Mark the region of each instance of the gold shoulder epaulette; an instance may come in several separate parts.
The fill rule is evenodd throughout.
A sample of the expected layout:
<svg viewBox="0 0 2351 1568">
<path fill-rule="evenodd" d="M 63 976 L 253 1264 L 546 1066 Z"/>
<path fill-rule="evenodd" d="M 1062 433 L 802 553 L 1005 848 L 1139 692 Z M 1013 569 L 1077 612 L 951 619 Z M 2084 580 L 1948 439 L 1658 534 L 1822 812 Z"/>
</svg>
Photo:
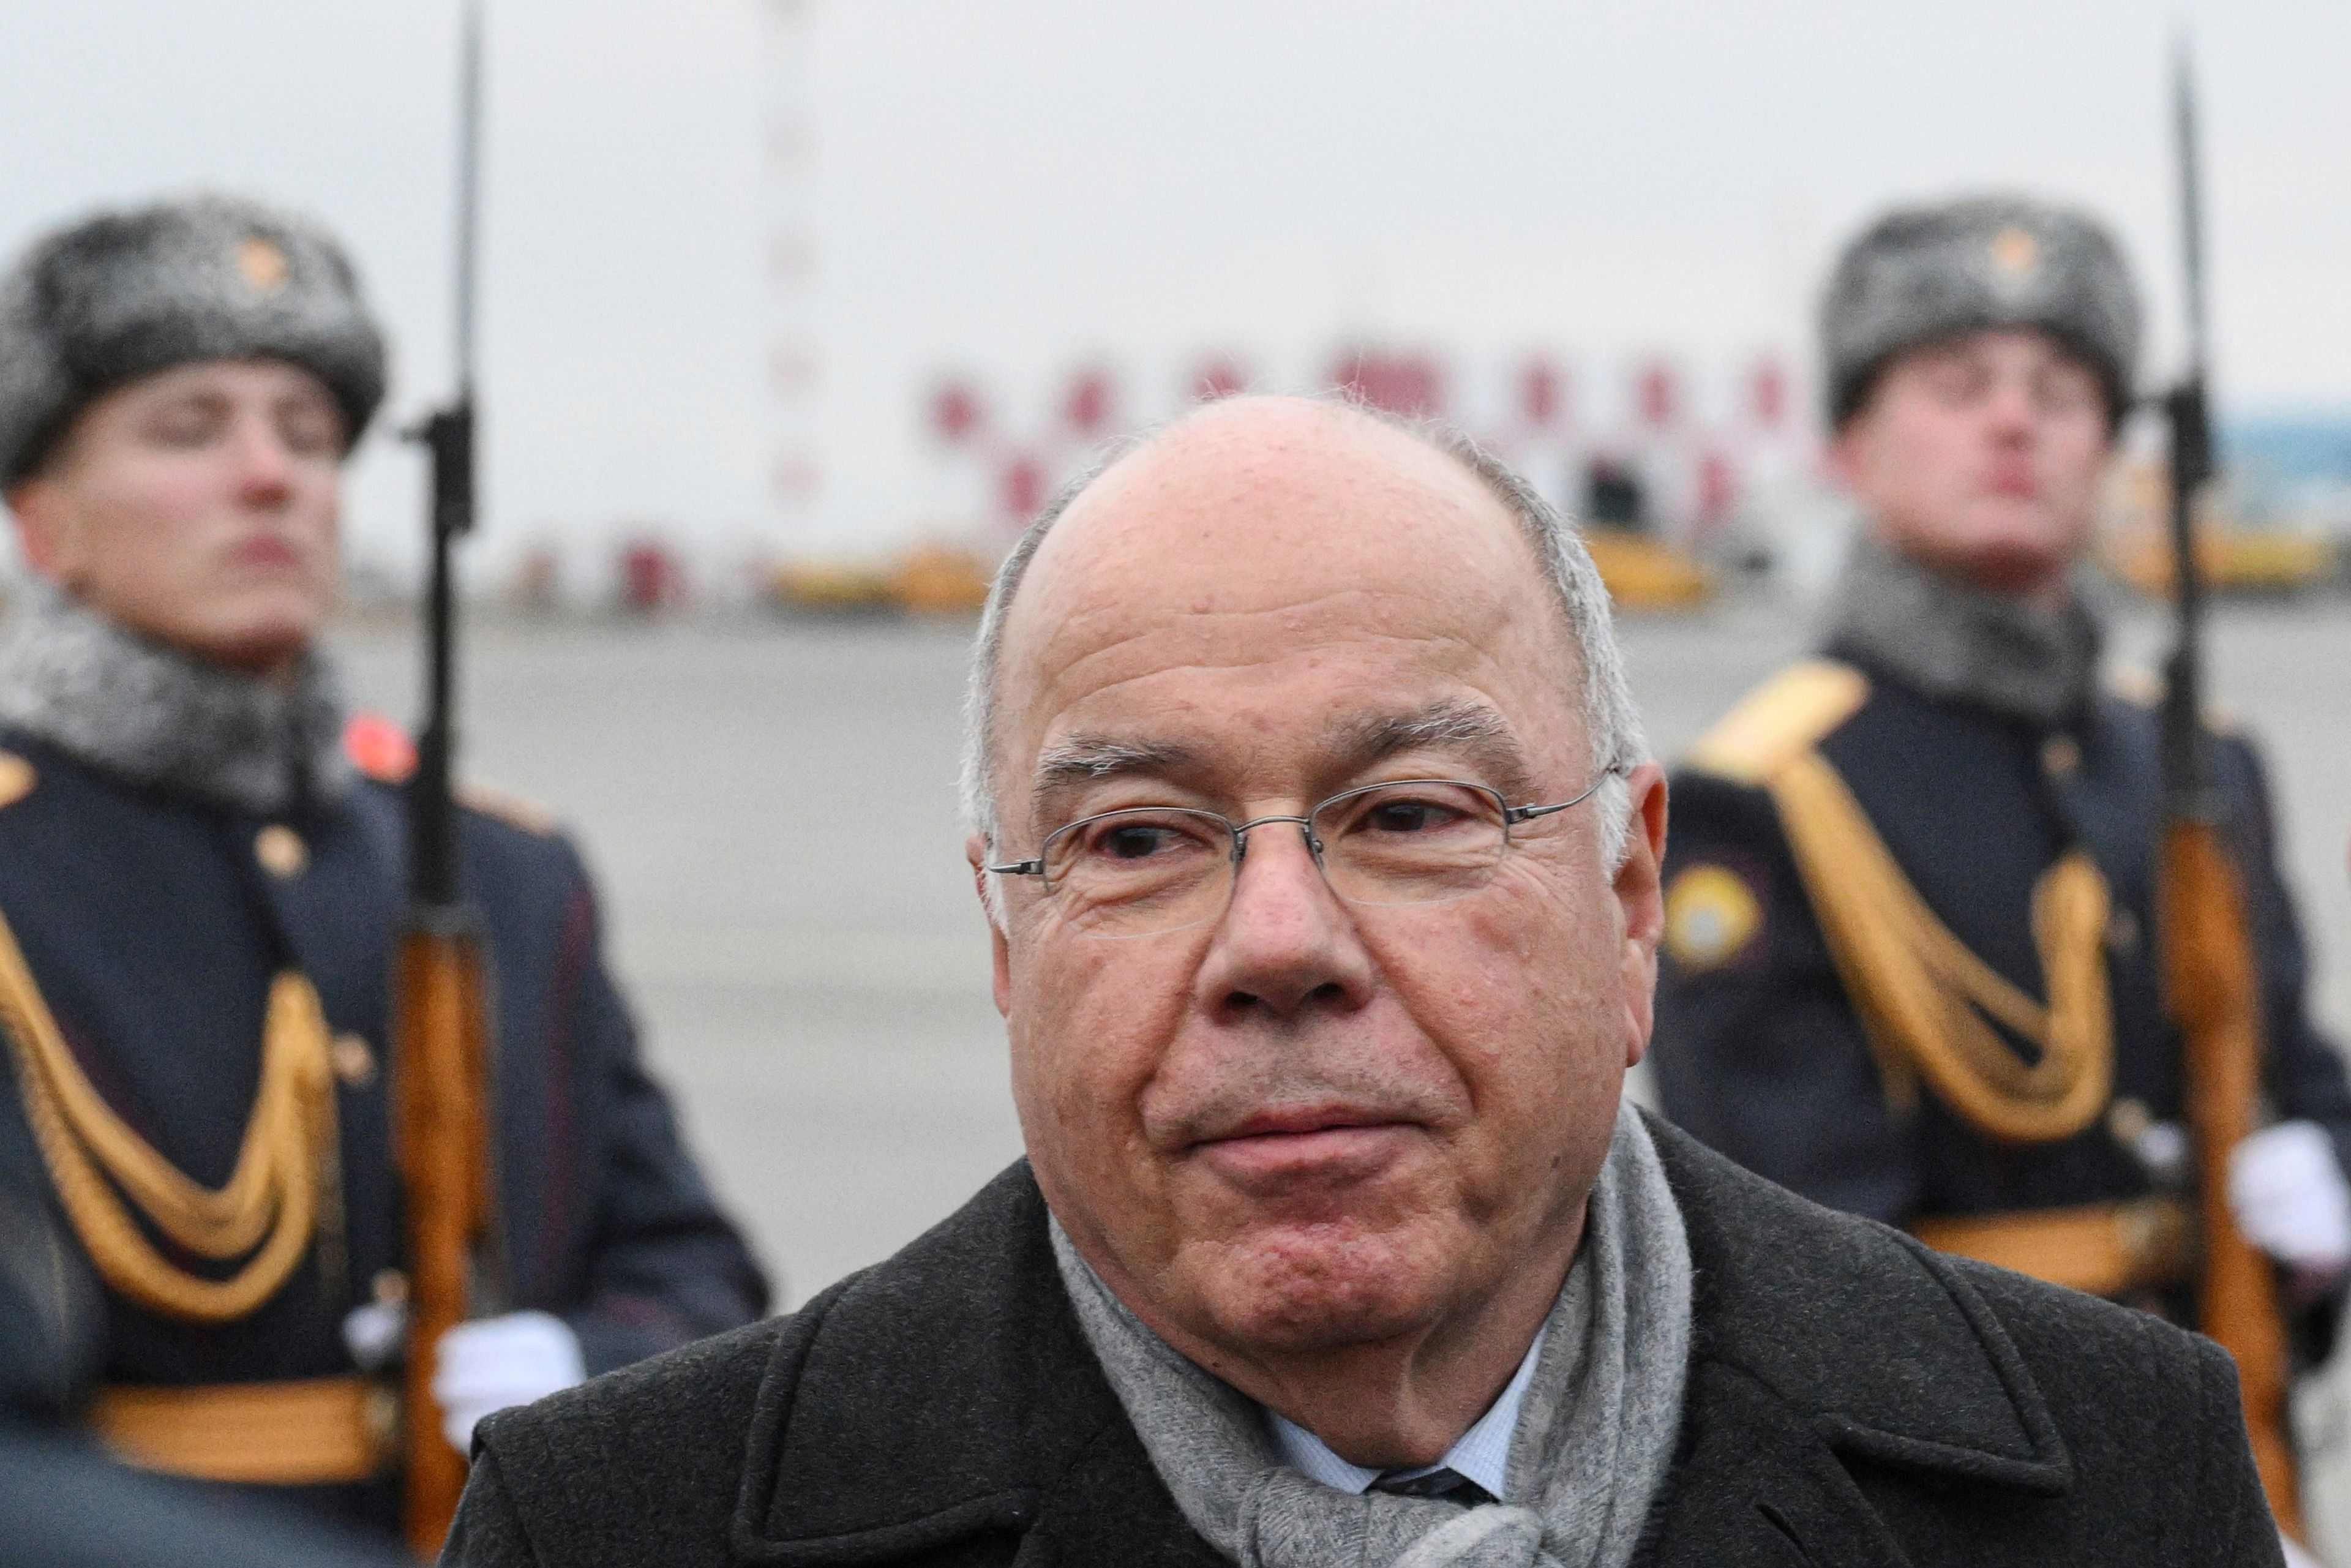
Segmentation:
<svg viewBox="0 0 2351 1568">
<path fill-rule="evenodd" d="M 1866 702 L 1870 689 L 1867 678 L 1856 668 L 1834 661 L 1816 658 L 1790 665 L 1748 695 L 1698 740 L 1683 760 L 1688 768 L 1744 783 L 1761 784 L 1835 730 Z"/>
<path fill-rule="evenodd" d="M 453 790 L 457 802 L 465 808 L 498 820 L 538 837 L 554 837 L 560 831 L 560 823 L 552 812 L 535 803 L 495 789 L 468 782 L 459 782 Z"/>
<path fill-rule="evenodd" d="M 14 804 L 31 794 L 37 781 L 37 771 L 28 760 L 13 751 L 0 749 L 0 810 Z"/>
</svg>

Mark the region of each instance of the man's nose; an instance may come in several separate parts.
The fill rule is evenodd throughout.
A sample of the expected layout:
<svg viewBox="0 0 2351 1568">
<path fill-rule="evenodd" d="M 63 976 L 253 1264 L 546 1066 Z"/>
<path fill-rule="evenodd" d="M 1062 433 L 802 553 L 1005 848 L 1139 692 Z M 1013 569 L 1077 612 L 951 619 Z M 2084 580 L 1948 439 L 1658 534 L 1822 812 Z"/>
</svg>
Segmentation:
<svg viewBox="0 0 2351 1568">
<path fill-rule="evenodd" d="M 282 435 L 266 420 L 240 421 L 232 439 L 238 497 L 251 505 L 277 505 L 290 494 L 294 480 L 295 455 Z"/>
<path fill-rule="evenodd" d="M 1284 822 L 1251 830 L 1228 904 L 1198 975 L 1202 1001 L 1210 1011 L 1232 1019 L 1252 1011 L 1284 1019 L 1318 1009 L 1346 1012 L 1365 1004 L 1372 993 L 1374 965 L 1348 909 L 1332 891 L 1299 829 Z"/>
<path fill-rule="evenodd" d="M 1996 381 L 1991 390 L 1989 407 L 1991 424 L 1996 434 L 2011 440 L 2029 439 L 2036 433 L 2038 410 L 2034 392 L 2028 380 L 2023 378 L 2003 377 Z"/>
</svg>

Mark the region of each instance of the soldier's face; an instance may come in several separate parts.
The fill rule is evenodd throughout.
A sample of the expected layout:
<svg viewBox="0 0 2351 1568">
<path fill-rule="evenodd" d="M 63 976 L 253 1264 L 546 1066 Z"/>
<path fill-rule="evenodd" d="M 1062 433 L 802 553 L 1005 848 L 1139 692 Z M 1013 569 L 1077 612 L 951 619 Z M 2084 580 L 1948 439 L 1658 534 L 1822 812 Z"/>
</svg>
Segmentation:
<svg viewBox="0 0 2351 1568">
<path fill-rule="evenodd" d="M 281 361 L 212 361 L 168 369 L 110 392 L 84 408 L 47 465 L 9 495 L 32 564 L 97 612 L 134 631 L 215 663 L 263 674 L 283 670 L 319 632 L 338 597 L 340 467 L 347 441 L 339 407 L 317 376 Z"/>
<path fill-rule="evenodd" d="M 1906 353 L 1882 371 L 1870 400 L 1841 430 L 1831 447 L 1831 463 L 1890 547 L 1949 575 L 1992 591 L 2032 595 L 2059 591 L 2065 570 L 2088 548 L 2111 444 L 2107 409 L 2096 375 L 2043 333 L 2027 330 L 1985 331 Z"/>
<path fill-rule="evenodd" d="M 1185 1353 L 1280 1408 L 1290 1362 L 1480 1326 L 1500 1311 L 1538 1322 L 1571 1259 L 1627 1069 L 1645 1049 L 1660 913 L 1656 884 L 1664 788 L 1653 768 L 1635 779 L 1634 846 L 1620 872 L 1605 864 L 1593 802 L 1520 827 L 1489 883 L 1452 902 L 1377 906 L 1338 900 L 1293 826 L 1256 829 L 1223 912 L 1189 927 L 1136 936 L 1088 931 L 1033 878 L 999 877 L 1007 922 L 997 936 L 996 994 L 1008 1024 L 1016 1098 L 1036 1176 L 1081 1252 L 1128 1304 Z M 1050 536 L 1014 602 L 1003 651 L 1000 859 L 1034 854 L 1044 832 L 1083 815 L 1146 804 L 1193 806 L 1235 819 L 1303 811 L 1339 789 L 1382 779 L 1464 778 L 1493 784 L 1513 803 L 1568 800 L 1592 779 L 1570 641 L 1517 524 L 1472 474 L 1407 437 L 1351 413 L 1286 400 L 1240 400 L 1180 427 L 1099 479 Z M 1408 721 L 1439 711 L 1487 720 L 1484 738 L 1394 743 Z M 1036 780 L 1040 759 L 1073 747 L 1106 762 Z"/>
</svg>

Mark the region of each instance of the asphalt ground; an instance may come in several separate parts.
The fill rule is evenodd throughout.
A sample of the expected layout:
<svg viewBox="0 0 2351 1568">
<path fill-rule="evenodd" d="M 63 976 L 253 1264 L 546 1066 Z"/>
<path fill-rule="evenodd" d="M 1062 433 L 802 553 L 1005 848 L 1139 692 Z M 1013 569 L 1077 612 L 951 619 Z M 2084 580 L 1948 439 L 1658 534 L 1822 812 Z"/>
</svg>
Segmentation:
<svg viewBox="0 0 2351 1568">
<path fill-rule="evenodd" d="M 471 627 L 463 683 L 463 768 L 467 776 L 551 808 L 578 832 L 601 879 L 608 955 L 714 1178 L 795 1301 L 892 1251 L 950 1211 L 1019 1150 L 988 974 L 986 932 L 963 862 L 954 790 L 968 622 L 749 620 L 488 622 Z M 2321 1016 L 2351 1040 L 2351 601 L 2317 598 L 2286 604 L 2225 606 L 2214 619 L 2212 693 L 2264 741 L 2282 802 L 2294 881 L 2308 924 Z M 1750 685 L 1808 643 L 1808 615 L 1771 600 L 1747 600 L 1689 617 L 1630 619 L 1622 626 L 1634 684 L 1658 753 L 1674 754 Z M 413 630 L 381 622 L 349 626 L 339 639 L 357 700 L 403 719 L 414 712 Z M 2113 638 L 2123 661 L 2149 664 L 2165 633 L 2158 618 L 2132 613 Z"/>
</svg>

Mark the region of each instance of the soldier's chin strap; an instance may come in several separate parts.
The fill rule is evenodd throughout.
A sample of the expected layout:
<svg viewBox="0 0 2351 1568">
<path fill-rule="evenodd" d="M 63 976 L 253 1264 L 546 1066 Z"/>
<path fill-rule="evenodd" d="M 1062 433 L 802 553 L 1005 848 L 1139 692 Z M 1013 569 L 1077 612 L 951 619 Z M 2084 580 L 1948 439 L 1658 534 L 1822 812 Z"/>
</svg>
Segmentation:
<svg viewBox="0 0 2351 1568">
<path fill-rule="evenodd" d="M 337 1118 L 328 1026 L 315 988 L 298 972 L 280 973 L 272 986 L 262 1046 L 261 1080 L 233 1175 L 220 1189 L 201 1186 L 166 1160 L 105 1103 L 75 1060 L 37 986 L 5 916 L 0 918 L 0 1030 L 7 1036 L 29 1121 L 67 1216 L 102 1280 L 148 1311 L 191 1322 L 219 1324 L 249 1315 L 282 1287 L 322 1229 L 340 1243 L 340 1180 Z M 205 1259 L 246 1261 L 225 1279 L 210 1279 L 167 1260 L 142 1231 L 131 1207 L 171 1243 Z"/>
</svg>

